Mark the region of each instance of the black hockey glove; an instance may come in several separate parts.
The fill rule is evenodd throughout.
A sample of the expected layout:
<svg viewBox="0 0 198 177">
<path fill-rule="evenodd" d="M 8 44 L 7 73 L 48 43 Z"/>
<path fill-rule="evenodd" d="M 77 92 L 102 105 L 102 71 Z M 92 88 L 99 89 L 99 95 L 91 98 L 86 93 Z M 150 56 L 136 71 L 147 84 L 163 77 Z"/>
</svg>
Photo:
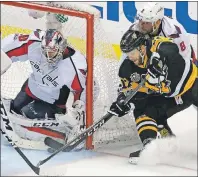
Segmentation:
<svg viewBox="0 0 198 177">
<path fill-rule="evenodd" d="M 121 117 L 127 114 L 127 112 L 128 114 L 131 108 L 131 105 L 129 103 L 125 105 L 123 104 L 125 103 L 123 103 L 126 97 L 125 96 L 122 92 L 121 94 L 123 95 L 119 95 L 118 99 L 116 100 L 118 101 L 113 102 L 111 106 L 110 105 L 110 110 L 108 112 L 115 115 L 116 116 Z"/>
<path fill-rule="evenodd" d="M 155 52 L 154 52 L 151 57 L 148 65 L 147 70 L 150 76 L 154 78 L 160 78 L 158 77 L 163 76 L 165 75 L 164 68 L 164 61 L 161 59 L 159 54 Z"/>
</svg>

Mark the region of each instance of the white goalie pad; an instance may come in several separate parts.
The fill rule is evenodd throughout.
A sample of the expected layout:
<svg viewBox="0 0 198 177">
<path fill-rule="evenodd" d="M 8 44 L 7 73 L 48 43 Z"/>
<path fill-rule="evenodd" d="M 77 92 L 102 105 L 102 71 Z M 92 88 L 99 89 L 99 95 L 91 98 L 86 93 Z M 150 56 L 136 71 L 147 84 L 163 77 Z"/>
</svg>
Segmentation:
<svg viewBox="0 0 198 177">
<path fill-rule="evenodd" d="M 48 118 L 42 119 L 44 120 L 34 119 L 29 119 L 12 111 L 11 112 L 7 112 L 10 122 L 11 120 L 13 127 L 13 131 L 16 136 L 14 139 L 17 137 L 17 140 L 23 148 L 31 149 L 46 150 L 48 147 L 44 144 L 44 140 L 48 135 L 41 133 L 40 134 L 37 130 L 41 128 L 47 128 L 49 132 L 51 129 L 53 133 L 53 131 L 55 131 L 61 135 L 65 134 L 63 135 L 65 136 L 61 138 L 51 137 L 53 138 L 60 142 L 64 143 L 66 137 L 75 135 L 76 131 L 77 131 L 74 127 L 79 124 L 79 120 L 78 122 L 75 118 L 70 117 L 69 114 L 63 115 L 56 115 L 56 119 L 54 120 Z M 10 110 L 10 104 L 11 100 L 9 99 L 3 99 L 6 110 Z M 23 142 L 26 141 L 26 143 L 21 145 L 21 142 Z M 0 127 L 4 130 L 4 126 Z"/>
<path fill-rule="evenodd" d="M 1 48 L 1 76 L 3 74 L 8 70 L 12 63 L 11 59 L 7 56 L 3 50 Z"/>
<path fill-rule="evenodd" d="M 1 98 L 1 128 L 2 132 L 5 136 L 9 137 L 16 146 L 20 148 L 30 149 L 41 150 L 47 150 L 48 148 L 44 143 L 43 141 L 37 141 L 26 139 L 23 138 L 18 135 L 16 129 L 14 128 L 16 128 L 12 122 L 9 118 L 11 113 L 10 113 L 8 104 L 10 100 L 8 100 Z"/>
</svg>

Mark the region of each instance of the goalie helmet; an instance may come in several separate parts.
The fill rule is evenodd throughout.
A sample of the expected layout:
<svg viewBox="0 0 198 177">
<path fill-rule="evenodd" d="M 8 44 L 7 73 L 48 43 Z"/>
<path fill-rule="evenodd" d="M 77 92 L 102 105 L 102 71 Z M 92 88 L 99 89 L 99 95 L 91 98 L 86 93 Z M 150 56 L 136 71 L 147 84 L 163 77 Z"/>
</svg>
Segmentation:
<svg viewBox="0 0 198 177">
<path fill-rule="evenodd" d="M 41 44 L 42 52 L 45 56 L 46 58 L 48 63 L 52 65 L 55 65 L 59 60 L 63 59 L 63 54 L 67 46 L 67 44 L 66 40 L 60 32 L 54 29 L 47 29 L 42 39 Z"/>
<path fill-rule="evenodd" d="M 129 30 L 123 35 L 123 36 L 120 43 L 120 47 L 122 51 L 122 52 L 126 53 L 130 52 L 136 48 L 137 48 L 142 45 L 146 45 L 146 42 L 148 38 L 149 40 L 149 36 L 147 35 L 145 35 L 137 31 Z"/>
</svg>

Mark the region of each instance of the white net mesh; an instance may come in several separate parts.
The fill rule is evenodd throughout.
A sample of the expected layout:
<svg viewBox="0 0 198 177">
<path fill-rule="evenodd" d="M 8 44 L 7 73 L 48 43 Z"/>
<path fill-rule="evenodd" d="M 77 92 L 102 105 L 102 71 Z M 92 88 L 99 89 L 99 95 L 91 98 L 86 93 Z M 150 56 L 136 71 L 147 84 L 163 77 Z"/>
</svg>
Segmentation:
<svg viewBox="0 0 198 177">
<path fill-rule="evenodd" d="M 99 95 L 94 104 L 93 113 L 94 121 L 103 116 L 111 104 L 117 97 L 118 78 L 117 74 L 118 70 L 118 61 L 116 58 L 112 45 L 108 39 L 108 36 L 103 29 L 100 23 L 99 12 L 94 8 L 88 5 L 81 5 L 78 3 L 69 3 L 70 9 L 80 10 L 95 14 L 94 29 L 94 76 L 99 85 Z M 20 8 L 6 5 L 1 5 L 1 39 L 10 34 L 17 33 L 29 34 L 32 30 L 39 29 L 46 29 L 45 25 L 46 23 L 46 17 L 34 19 L 28 15 L 28 10 L 24 8 Z M 96 133 L 95 132 L 93 144 L 95 145 L 106 144 L 112 142 L 121 142 L 126 141 L 130 144 L 137 140 L 136 132 L 132 115 L 120 118 L 113 118 Z M 14 63 L 8 71 L 1 79 L 1 89 L 2 95 L 13 99 L 20 90 L 22 85 L 31 72 L 31 68 L 28 62 L 23 63 Z M 63 24 L 62 32 L 67 38 L 69 43 L 76 49 L 80 51 L 84 54 L 86 54 L 86 19 L 70 16 L 68 16 L 68 21 Z M 56 2 L 56 5 L 67 9 L 68 3 L 60 3 Z"/>
</svg>

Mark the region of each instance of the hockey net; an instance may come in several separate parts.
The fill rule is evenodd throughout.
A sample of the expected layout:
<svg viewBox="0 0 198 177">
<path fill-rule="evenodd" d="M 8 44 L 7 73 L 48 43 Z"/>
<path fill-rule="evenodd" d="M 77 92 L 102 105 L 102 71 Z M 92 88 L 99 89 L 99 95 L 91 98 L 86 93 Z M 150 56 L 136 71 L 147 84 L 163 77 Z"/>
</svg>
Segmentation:
<svg viewBox="0 0 198 177">
<path fill-rule="evenodd" d="M 106 112 L 111 104 L 117 98 L 117 90 L 119 79 L 117 75 L 119 62 L 116 57 L 107 33 L 103 30 L 100 18 L 100 12 L 95 8 L 87 4 L 79 4 L 79 2 L 74 2 L 70 3 L 64 2 L 55 2 L 43 5 L 41 4 L 22 2 L 3 2 L 1 6 L 1 39 L 8 35 L 15 33 L 29 34 L 32 30 L 39 29 L 45 30 L 46 28 L 45 24 L 46 20 L 45 16 L 38 19 L 34 19 L 28 15 L 28 10 L 29 8 L 57 14 L 59 13 L 68 16 L 68 21 L 62 24 L 63 26 L 62 31 L 65 37 L 67 37 L 68 43 L 87 57 L 88 68 L 87 89 L 87 126 L 89 126 L 96 120 L 102 117 Z M 93 138 L 88 138 L 87 143 L 87 148 L 90 149 L 94 147 L 92 146 L 99 147 L 111 143 L 126 143 L 132 144 L 137 141 L 136 130 L 132 114 L 121 118 L 114 117 L 94 134 Z M 18 62 L 13 64 L 12 66 L 1 79 L 1 92 L 4 97 L 14 98 L 20 90 L 22 85 L 32 71 L 29 62 Z M 93 76 L 99 84 L 99 94 L 94 102 L 93 100 L 96 88 L 93 88 Z"/>
</svg>

